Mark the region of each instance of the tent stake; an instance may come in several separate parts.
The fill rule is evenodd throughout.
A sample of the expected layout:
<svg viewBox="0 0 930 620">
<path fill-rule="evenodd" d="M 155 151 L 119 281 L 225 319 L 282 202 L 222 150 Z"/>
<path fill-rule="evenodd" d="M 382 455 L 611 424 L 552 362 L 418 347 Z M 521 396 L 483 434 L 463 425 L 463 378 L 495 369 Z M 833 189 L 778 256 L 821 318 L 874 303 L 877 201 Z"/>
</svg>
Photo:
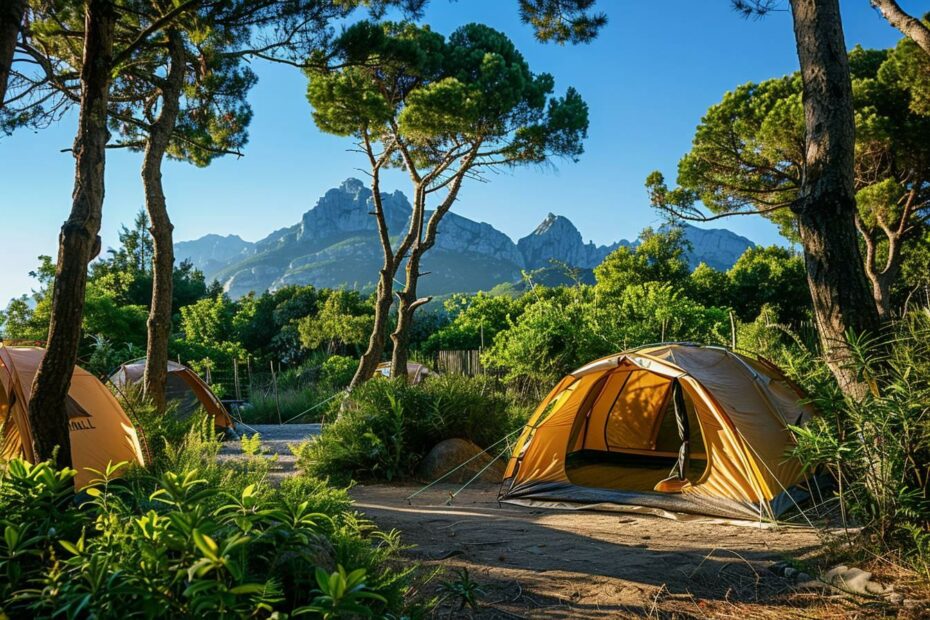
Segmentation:
<svg viewBox="0 0 930 620">
<path fill-rule="evenodd" d="M 495 462 L 506 452 L 507 448 L 506 445 L 502 451 L 488 463 L 459 489 L 453 493 L 450 493 L 450 498 L 445 504 L 451 506 L 454 502 L 455 497 L 469 485 L 479 477 Z"/>
</svg>

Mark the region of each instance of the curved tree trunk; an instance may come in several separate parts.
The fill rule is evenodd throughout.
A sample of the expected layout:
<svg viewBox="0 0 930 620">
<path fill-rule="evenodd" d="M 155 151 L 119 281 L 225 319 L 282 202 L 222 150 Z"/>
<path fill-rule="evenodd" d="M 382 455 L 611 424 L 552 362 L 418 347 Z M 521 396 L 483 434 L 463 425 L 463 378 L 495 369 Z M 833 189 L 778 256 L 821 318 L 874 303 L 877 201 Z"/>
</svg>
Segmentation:
<svg viewBox="0 0 930 620">
<path fill-rule="evenodd" d="M 387 339 L 390 309 L 393 302 L 393 279 L 397 269 L 392 265 L 385 264 L 382 268 L 376 292 L 374 325 L 369 340 L 367 349 L 360 359 L 359 365 L 349 385 L 350 390 L 365 382 L 372 377 L 381 359 Z"/>
<path fill-rule="evenodd" d="M 170 29 L 167 33 L 171 62 L 168 75 L 161 93 L 162 108 L 158 118 L 151 127 L 143 159 L 142 174 L 147 212 L 149 216 L 153 241 L 153 285 L 151 305 L 147 323 L 147 339 L 146 362 L 143 381 L 145 395 L 151 399 L 158 412 L 164 412 L 166 408 L 168 350 L 171 328 L 174 259 L 173 248 L 173 227 L 168 214 L 162 183 L 161 166 L 173 132 L 179 111 L 180 98 L 184 81 L 186 57 L 183 39 L 178 31 Z"/>
<path fill-rule="evenodd" d="M 359 365 L 349 385 L 350 390 L 370 379 L 373 375 L 384 351 L 388 328 L 389 314 L 393 299 L 393 282 L 399 263 L 392 248 L 380 191 L 380 165 L 371 152 L 370 142 L 366 142 L 372 164 L 372 199 L 379 237 L 383 252 L 383 262 L 376 291 L 374 322 L 367 349 L 360 359 Z"/>
<path fill-rule="evenodd" d="M 879 10 L 890 25 L 912 40 L 928 54 L 930 54 L 930 29 L 920 20 L 906 13 L 895 0 L 870 0 L 871 4 Z"/>
<path fill-rule="evenodd" d="M 855 128 L 850 76 L 838 0 L 791 0 L 794 27 L 802 77 L 806 132 L 805 166 L 798 201 L 791 207 L 798 217 L 815 317 L 828 365 L 845 394 L 855 397 L 862 396 L 869 388 L 851 366 L 852 353 L 847 334 L 872 335 L 877 333 L 880 323 L 870 287 L 865 275 L 855 224 L 856 207 L 854 185 Z"/>
<path fill-rule="evenodd" d="M 434 190 L 428 189 L 430 183 L 448 169 L 449 161 L 438 167 L 417 181 L 416 186 L 414 211 L 411 229 L 415 229 L 416 241 L 411 250 L 406 269 L 406 278 L 404 290 L 399 294 L 397 326 L 392 334 L 393 348 L 391 371 L 392 377 L 407 376 L 407 364 L 409 356 L 409 339 L 415 312 L 419 307 L 431 301 L 432 297 L 418 298 L 417 287 L 420 274 L 420 265 L 423 255 L 434 246 L 438 232 L 438 225 L 455 203 L 463 181 L 476 158 L 482 141 L 478 139 L 463 158 L 459 167 L 442 186 L 447 186 L 448 190 L 444 199 L 431 215 L 424 228 L 424 224 L 427 194 Z M 413 168 L 413 162 L 405 150 L 408 167 Z"/>
<path fill-rule="evenodd" d="M 388 332 L 390 309 L 393 303 L 394 280 L 400 265 L 414 240 L 415 226 L 412 220 L 405 236 L 395 251 L 392 247 L 380 192 L 380 170 L 392 151 L 385 152 L 380 159 L 375 158 L 366 134 L 365 144 L 372 166 L 372 198 L 379 236 L 383 252 L 383 263 L 376 292 L 375 309 L 375 318 L 367 349 L 360 359 L 359 365 L 348 388 L 352 390 L 372 377 L 384 353 Z"/>
<path fill-rule="evenodd" d="M 6 92 L 18 35 L 20 31 L 25 14 L 27 4 L 26 0 L 5 0 L 0 8 L 0 108 L 2 110 Z"/>
<path fill-rule="evenodd" d="M 409 340 L 414 318 L 414 314 L 417 308 L 431 301 L 431 297 L 417 298 L 417 288 L 421 258 L 432 243 L 415 245 L 411 251 L 405 270 L 405 286 L 402 292 L 398 294 L 398 306 L 397 325 L 391 336 L 393 343 L 393 350 L 391 368 L 391 377 L 402 377 L 407 380 L 407 365 L 409 357 Z"/>
<path fill-rule="evenodd" d="M 901 243 L 907 227 L 907 219 L 910 213 L 905 213 L 896 230 L 886 229 L 884 233 L 887 244 L 887 254 L 882 269 L 877 266 L 878 241 L 875 237 L 875 232 L 866 228 L 862 223 L 860 218 L 856 217 L 856 224 L 860 237 L 864 242 L 866 253 L 864 263 L 865 271 L 872 289 L 872 293 L 880 321 L 884 322 L 891 319 L 891 289 L 899 274 L 903 258 L 901 252 Z"/>
<path fill-rule="evenodd" d="M 76 361 L 81 332 L 87 277 L 87 265 L 100 250 L 99 233 L 104 195 L 105 148 L 109 136 L 107 128 L 107 110 L 113 54 L 113 37 L 116 15 L 113 3 L 108 0 L 88 0 L 85 4 L 85 26 L 79 122 L 73 151 L 76 162 L 75 181 L 71 213 L 61 230 L 53 293 L 47 350 L 33 382 L 29 411 L 33 435 L 33 447 L 38 460 L 50 459 L 58 448 L 56 462 L 59 467 L 71 466 L 72 462 L 66 401 Z"/>
</svg>

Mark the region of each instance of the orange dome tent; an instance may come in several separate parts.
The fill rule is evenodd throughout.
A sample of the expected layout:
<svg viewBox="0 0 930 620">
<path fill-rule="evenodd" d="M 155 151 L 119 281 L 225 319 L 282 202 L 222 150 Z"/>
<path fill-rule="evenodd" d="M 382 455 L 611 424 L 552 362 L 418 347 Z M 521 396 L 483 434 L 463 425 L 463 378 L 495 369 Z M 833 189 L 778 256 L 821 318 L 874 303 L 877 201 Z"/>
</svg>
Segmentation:
<svg viewBox="0 0 930 620">
<path fill-rule="evenodd" d="M 168 377 L 166 393 L 167 400 L 177 406 L 177 415 L 183 419 L 188 418 L 201 408 L 214 419 L 214 423 L 217 428 L 228 429 L 233 427 L 233 421 L 226 409 L 210 388 L 192 369 L 178 363 L 169 360 L 167 369 Z M 147 361 L 143 358 L 122 364 L 110 377 L 110 382 L 120 390 L 129 385 L 141 385 Z"/>
<path fill-rule="evenodd" d="M 88 469 L 105 470 L 108 464 L 122 461 L 144 465 L 143 451 L 134 426 L 112 393 L 95 377 L 77 365 L 74 370 L 67 401 L 73 465 L 76 470 L 75 485 L 79 488 L 86 486 L 97 476 Z M 45 350 L 37 347 L 10 347 L 0 346 L 0 461 L 19 457 L 34 463 L 36 458 L 32 448 L 32 431 L 28 413 L 28 406 L 34 377 L 45 354 Z"/>
<path fill-rule="evenodd" d="M 787 425 L 804 425 L 815 413 L 795 386 L 773 365 L 722 348 L 683 344 L 664 344 L 632 350 L 591 362 L 562 379 L 541 403 L 524 429 L 506 469 L 501 499 L 506 502 L 569 508 L 630 505 L 656 513 L 680 512 L 739 518 L 776 518 L 807 494 L 800 486 L 804 483 L 800 461 L 785 454 L 795 443 Z"/>
</svg>

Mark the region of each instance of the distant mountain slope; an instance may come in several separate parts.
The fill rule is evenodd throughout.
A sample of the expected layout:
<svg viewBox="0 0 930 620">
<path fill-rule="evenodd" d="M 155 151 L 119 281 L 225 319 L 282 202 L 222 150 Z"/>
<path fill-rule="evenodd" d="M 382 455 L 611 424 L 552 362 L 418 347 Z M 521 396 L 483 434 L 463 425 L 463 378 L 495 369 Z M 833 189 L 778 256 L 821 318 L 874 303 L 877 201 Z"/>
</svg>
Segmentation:
<svg viewBox="0 0 930 620">
<path fill-rule="evenodd" d="M 328 190 L 297 224 L 279 230 L 252 244 L 235 235 L 223 236 L 214 234 L 175 244 L 176 260 L 189 260 L 211 280 L 218 279 L 233 298 L 291 284 L 313 284 L 320 287 L 343 287 L 372 290 L 382 259 L 372 211 L 372 192 L 361 180 L 349 178 L 338 187 Z M 519 280 L 523 270 L 547 269 L 557 262 L 589 272 L 618 246 L 636 247 L 637 242 L 621 240 L 606 247 L 584 242 L 580 233 L 567 218 L 550 213 L 534 231 L 516 243 L 489 224 L 475 221 L 451 212 L 441 222 L 436 245 L 425 257 L 420 288 L 425 295 L 489 290 L 496 285 Z M 687 226 L 685 233 L 693 248 L 688 260 L 694 266 L 701 262 L 726 270 L 752 242 L 725 229 L 705 230 Z M 391 235 L 402 235 L 413 209 L 402 191 L 381 195 Z"/>
</svg>

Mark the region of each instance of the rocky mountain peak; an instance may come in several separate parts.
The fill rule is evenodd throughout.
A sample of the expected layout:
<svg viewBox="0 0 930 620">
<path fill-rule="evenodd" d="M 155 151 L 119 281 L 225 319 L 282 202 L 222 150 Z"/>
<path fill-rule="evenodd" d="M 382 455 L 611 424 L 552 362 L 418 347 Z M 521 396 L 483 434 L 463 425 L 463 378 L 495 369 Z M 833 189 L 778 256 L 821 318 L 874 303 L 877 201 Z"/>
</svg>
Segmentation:
<svg viewBox="0 0 930 620">
<path fill-rule="evenodd" d="M 563 216 L 555 215 L 551 211 L 529 236 L 538 235 L 536 236 L 547 235 L 568 235 L 581 241 L 581 234 L 570 220 Z"/>
<path fill-rule="evenodd" d="M 553 260 L 559 261 L 575 267 L 592 268 L 601 262 L 605 256 L 617 246 L 597 246 L 592 243 L 585 244 L 580 232 L 568 218 L 550 212 L 531 234 L 521 239 L 516 243 L 527 268 L 534 269 L 550 267 Z"/>
<path fill-rule="evenodd" d="M 297 241 L 312 242 L 352 233 L 376 230 L 376 223 L 371 214 L 373 207 L 371 189 L 358 179 L 350 177 L 341 183 L 338 187 L 328 190 L 317 202 L 315 206 L 303 215 L 297 237 Z M 411 211 L 411 207 L 405 195 L 399 191 L 391 194 L 381 193 L 382 202 L 389 228 L 397 230 L 404 225 Z"/>
<path fill-rule="evenodd" d="M 208 235 L 199 239 L 175 244 L 176 260 L 190 259 L 210 280 L 217 278 L 233 297 L 292 284 L 311 284 L 322 287 L 344 287 L 366 290 L 374 289 L 381 258 L 370 187 L 364 181 L 351 177 L 324 193 L 296 224 L 277 230 L 254 244 L 235 236 Z M 634 247 L 638 242 L 621 240 L 606 247 L 584 242 L 581 233 L 568 218 L 549 212 L 533 232 L 516 242 L 490 224 L 478 222 L 452 212 L 440 224 L 435 249 L 424 259 L 424 270 L 432 274 L 421 283 L 427 294 L 489 290 L 498 284 L 519 281 L 522 270 L 546 269 L 559 262 L 589 272 L 618 246 Z M 687 257 L 693 266 L 702 261 L 720 269 L 727 269 L 752 242 L 727 230 L 706 230 L 687 226 L 684 234 L 694 247 Z M 395 236 L 406 229 L 412 209 L 404 193 L 382 193 L 382 202 L 389 228 Z"/>
</svg>

